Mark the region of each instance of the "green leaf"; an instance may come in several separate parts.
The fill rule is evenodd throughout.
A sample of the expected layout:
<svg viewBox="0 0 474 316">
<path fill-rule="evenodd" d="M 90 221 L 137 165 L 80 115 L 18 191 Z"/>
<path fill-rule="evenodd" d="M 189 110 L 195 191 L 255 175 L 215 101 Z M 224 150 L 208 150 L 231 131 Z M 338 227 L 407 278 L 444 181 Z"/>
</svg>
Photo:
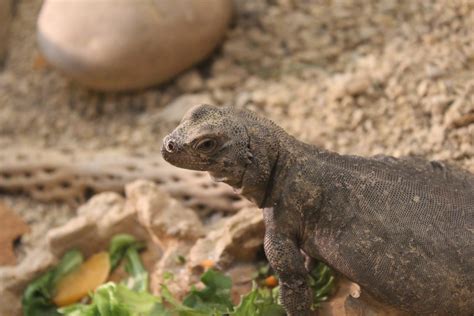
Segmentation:
<svg viewBox="0 0 474 316">
<path fill-rule="evenodd" d="M 97 306 L 98 311 L 100 316 L 132 316 L 132 314 L 125 306 L 117 297 L 116 293 L 116 289 L 117 285 L 111 282 L 109 282 L 97 288 L 93 296 L 93 300 L 92 304 Z"/>
<path fill-rule="evenodd" d="M 133 247 L 128 248 L 125 255 L 126 263 L 125 269 L 130 276 L 125 282 L 130 289 L 140 292 L 144 292 L 148 291 L 148 271 L 144 267 L 141 260 L 137 248 Z"/>
<path fill-rule="evenodd" d="M 230 298 L 231 279 L 215 271 L 209 270 L 201 276 L 201 281 L 205 284 L 205 288 L 201 290 L 197 290 L 194 286 L 185 298 L 182 303 L 173 296 L 165 284 L 161 284 L 161 296 L 171 307 L 170 311 L 172 315 L 187 316 L 220 316 L 224 314 L 228 314 L 233 308 Z"/>
<path fill-rule="evenodd" d="M 111 270 L 114 270 L 124 258 L 126 261 L 125 269 L 129 275 L 129 276 L 123 283 L 127 285 L 130 289 L 141 292 L 144 292 L 148 290 L 148 272 L 143 265 L 138 252 L 144 248 L 143 243 L 136 240 L 136 238 L 127 234 L 117 234 L 112 239 L 109 248 L 109 252 L 111 263 Z"/>
<path fill-rule="evenodd" d="M 255 303 L 258 294 L 255 288 L 250 292 L 242 297 L 240 302 L 238 306 L 237 306 L 232 314 L 232 315 L 236 316 L 257 315 L 257 307 Z"/>
<path fill-rule="evenodd" d="M 82 264 L 84 260 L 82 253 L 78 250 L 71 250 L 66 252 L 59 263 L 54 269 L 54 272 L 52 278 L 52 286 L 55 287 L 58 281 L 66 275 L 78 268 Z"/>
<path fill-rule="evenodd" d="M 201 276 L 201 280 L 207 287 L 212 288 L 218 290 L 229 290 L 232 286 L 232 282 L 231 278 L 220 273 L 212 269 L 209 269 Z"/>
<path fill-rule="evenodd" d="M 323 263 L 319 261 L 310 274 L 310 285 L 313 290 L 313 307 L 316 308 L 320 305 L 320 303 L 327 300 L 329 296 L 333 291 L 334 287 L 334 278 L 333 273 L 330 268 Z"/>
<path fill-rule="evenodd" d="M 99 316 L 98 311 L 95 305 L 78 304 L 74 304 L 69 306 L 58 309 L 58 310 L 61 315 L 72 316 Z"/>
<path fill-rule="evenodd" d="M 241 298 L 241 302 L 230 315 L 237 316 L 245 316 L 249 315 L 264 316 L 284 316 L 285 312 L 283 308 L 278 303 L 273 291 L 267 288 L 257 288 L 254 282 L 254 285 L 252 291 Z"/>
<path fill-rule="evenodd" d="M 101 285 L 94 293 L 92 297 L 92 303 L 88 305 L 78 304 L 58 310 L 63 314 L 69 316 L 146 316 L 151 315 L 156 308 L 156 305 L 161 303 L 161 299 L 145 292 L 136 292 L 119 283 L 118 285 L 112 282 L 108 282 L 108 283 Z M 154 315 L 160 315 L 156 311 Z"/>
<path fill-rule="evenodd" d="M 160 293 L 162 297 L 165 301 L 169 303 L 174 307 L 176 308 L 184 306 L 172 295 L 167 286 L 165 284 L 161 284 Z"/>
<path fill-rule="evenodd" d="M 334 282 L 334 277 L 332 276 L 330 276 L 328 282 L 323 286 L 316 291 L 315 294 L 316 297 L 321 297 L 326 296 L 330 293 L 332 286 Z"/>
<path fill-rule="evenodd" d="M 59 280 L 82 264 L 83 260 L 82 254 L 76 250 L 71 250 L 64 255 L 57 266 L 51 269 L 29 284 L 24 293 L 22 301 L 23 312 L 25 316 L 50 316 L 61 315 L 57 312 L 57 308 L 52 301 L 56 285 Z"/>
<path fill-rule="evenodd" d="M 179 254 L 176 258 L 177 263 L 182 265 L 186 263 L 186 258 L 184 256 L 180 255 Z"/>
<path fill-rule="evenodd" d="M 161 303 L 156 303 L 151 311 L 149 316 L 173 316 L 172 312 L 166 309 L 164 305 Z"/>
<path fill-rule="evenodd" d="M 123 303 L 127 309 L 135 313 L 145 313 L 149 312 L 154 309 L 155 305 L 161 302 L 161 298 L 152 295 L 152 294 L 145 292 L 138 292 L 131 290 L 127 287 L 120 284 L 116 286 L 116 297 L 118 301 Z"/>
<path fill-rule="evenodd" d="M 165 271 L 163 274 L 163 280 L 167 281 L 170 280 L 174 280 L 174 274 L 170 272 Z"/>
<path fill-rule="evenodd" d="M 206 286 L 201 291 L 193 287 L 188 295 L 183 299 L 183 305 L 190 307 L 200 312 L 207 312 L 209 315 L 214 314 L 218 315 L 222 313 L 227 313 L 233 309 L 233 305 L 231 300 L 230 293 L 232 282 L 230 278 L 214 270 L 208 269 L 201 277 L 201 282 Z"/>
<path fill-rule="evenodd" d="M 161 289 L 160 293 L 164 301 L 165 301 L 171 305 L 171 309 L 170 311 L 171 315 L 188 316 L 207 316 L 211 314 L 209 314 L 184 305 L 175 298 L 169 290 L 167 286 L 165 284 L 161 284 Z"/>
<path fill-rule="evenodd" d="M 129 248 L 134 248 L 138 251 L 144 248 L 144 244 L 136 240 L 136 238 L 131 235 L 127 234 L 118 234 L 113 237 L 110 244 L 109 249 L 110 258 L 111 266 L 111 270 L 113 270 L 120 264 L 121 260 L 125 257 L 126 253 Z"/>
</svg>

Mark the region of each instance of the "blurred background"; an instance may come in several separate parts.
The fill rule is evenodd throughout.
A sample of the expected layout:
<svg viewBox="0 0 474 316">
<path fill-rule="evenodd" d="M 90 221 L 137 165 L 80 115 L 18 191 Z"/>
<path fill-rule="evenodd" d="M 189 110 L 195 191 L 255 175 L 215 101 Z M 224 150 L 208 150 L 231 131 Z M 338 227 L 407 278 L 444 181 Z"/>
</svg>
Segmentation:
<svg viewBox="0 0 474 316">
<path fill-rule="evenodd" d="M 474 172 L 474 3 L 469 0 L 397 1 L 340 0 L 128 1 L 1 0 L 0 12 L 0 201 L 10 212 L 0 223 L 21 221 L 27 227 L 3 237 L 5 248 L 15 241 L 13 261 L 7 261 L 10 268 L 44 243 L 51 245 L 50 230 L 65 224 L 77 217 L 77 208 L 94 194 L 110 190 L 123 193 L 125 184 L 135 179 L 146 178 L 164 186 L 171 195 L 196 211 L 202 223 L 216 223 L 248 205 L 222 187 L 208 195 L 205 186 L 213 183 L 167 168 L 159 158 L 162 137 L 175 126 L 188 108 L 200 103 L 245 107 L 271 119 L 301 140 L 345 154 L 372 155 L 417 155 L 431 159 L 445 160 Z M 207 204 L 210 197 L 225 196 L 237 206 Z M 201 192 L 187 192 L 197 181 L 205 181 Z M 173 176 L 184 179 L 178 189 L 169 185 Z M 48 168 L 66 175 L 58 178 L 48 174 Z"/>
</svg>

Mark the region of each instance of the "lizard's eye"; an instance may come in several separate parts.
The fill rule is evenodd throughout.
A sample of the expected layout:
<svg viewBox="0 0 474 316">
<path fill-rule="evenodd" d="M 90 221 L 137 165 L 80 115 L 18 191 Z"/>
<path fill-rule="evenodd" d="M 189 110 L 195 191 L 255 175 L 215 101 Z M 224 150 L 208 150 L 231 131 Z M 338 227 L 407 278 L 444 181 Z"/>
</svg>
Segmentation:
<svg viewBox="0 0 474 316">
<path fill-rule="evenodd" d="M 215 149 L 216 145 L 217 144 L 215 140 L 208 138 L 198 141 L 194 148 L 199 151 L 204 153 L 208 153 L 213 151 Z"/>
</svg>

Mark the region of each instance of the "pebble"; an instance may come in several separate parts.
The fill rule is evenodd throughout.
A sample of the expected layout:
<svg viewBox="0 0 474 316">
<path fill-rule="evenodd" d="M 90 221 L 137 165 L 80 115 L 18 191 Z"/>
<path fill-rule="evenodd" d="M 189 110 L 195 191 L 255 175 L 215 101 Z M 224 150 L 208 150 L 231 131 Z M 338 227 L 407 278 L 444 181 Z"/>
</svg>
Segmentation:
<svg viewBox="0 0 474 316">
<path fill-rule="evenodd" d="M 198 91 L 204 88 L 204 81 L 202 77 L 199 73 L 199 72 L 195 70 L 192 70 L 185 73 L 178 78 L 176 82 L 177 86 L 184 92 L 186 93 L 190 93 Z"/>
</svg>

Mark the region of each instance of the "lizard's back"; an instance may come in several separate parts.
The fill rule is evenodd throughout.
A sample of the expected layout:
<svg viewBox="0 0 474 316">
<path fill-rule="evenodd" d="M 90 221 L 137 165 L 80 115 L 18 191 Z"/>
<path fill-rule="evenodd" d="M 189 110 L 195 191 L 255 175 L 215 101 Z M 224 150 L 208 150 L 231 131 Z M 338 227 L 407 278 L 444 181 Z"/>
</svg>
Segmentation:
<svg viewBox="0 0 474 316">
<path fill-rule="evenodd" d="M 323 187 L 324 202 L 319 213 L 313 240 L 319 256 L 335 268 L 370 291 L 374 296 L 410 311 L 427 314 L 443 314 L 470 315 L 474 310 L 474 175 L 435 161 L 431 162 L 414 158 L 396 158 L 381 156 L 367 158 L 327 153 L 319 156 L 313 165 L 315 171 L 306 174 Z"/>
</svg>

